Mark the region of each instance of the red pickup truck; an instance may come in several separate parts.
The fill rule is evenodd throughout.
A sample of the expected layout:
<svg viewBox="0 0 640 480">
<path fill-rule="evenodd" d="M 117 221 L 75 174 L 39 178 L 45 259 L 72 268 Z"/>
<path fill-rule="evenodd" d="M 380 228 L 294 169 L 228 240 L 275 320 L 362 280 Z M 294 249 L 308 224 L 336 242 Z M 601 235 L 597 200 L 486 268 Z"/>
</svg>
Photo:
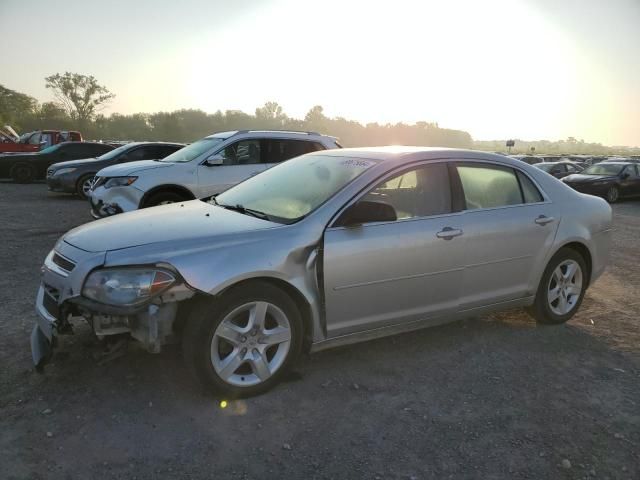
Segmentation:
<svg viewBox="0 0 640 480">
<path fill-rule="evenodd" d="M 83 141 L 81 133 L 77 131 L 41 130 L 26 133 L 20 136 L 10 126 L 6 126 L 0 129 L 0 153 L 11 153 L 36 152 L 44 148 L 66 141 Z"/>
</svg>

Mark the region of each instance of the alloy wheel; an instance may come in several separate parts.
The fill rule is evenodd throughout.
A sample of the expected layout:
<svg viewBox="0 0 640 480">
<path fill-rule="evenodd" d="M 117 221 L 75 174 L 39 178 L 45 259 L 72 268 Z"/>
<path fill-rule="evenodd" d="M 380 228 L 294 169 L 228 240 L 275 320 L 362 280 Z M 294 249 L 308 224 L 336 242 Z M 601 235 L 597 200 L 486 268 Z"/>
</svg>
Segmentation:
<svg viewBox="0 0 640 480">
<path fill-rule="evenodd" d="M 86 179 L 82 182 L 81 188 L 83 193 L 85 197 L 88 197 L 90 193 L 92 187 L 95 180 L 95 177 L 90 177 Z"/>
<path fill-rule="evenodd" d="M 574 309 L 581 295 L 583 279 L 581 266 L 574 260 L 566 260 L 559 264 L 553 272 L 549 281 L 547 297 L 549 307 L 554 314 L 561 316 L 566 315 Z"/>
<path fill-rule="evenodd" d="M 617 201 L 619 196 L 619 192 L 617 187 L 613 186 L 608 190 L 607 195 L 607 200 L 611 203 L 613 203 Z"/>
<path fill-rule="evenodd" d="M 284 363 L 290 348 L 292 335 L 290 322 L 285 313 L 274 304 L 264 301 L 254 301 L 238 307 L 225 316 L 214 333 L 211 343 L 211 362 L 218 376 L 225 382 L 235 386 L 251 386 L 259 384 L 270 378 Z"/>
</svg>

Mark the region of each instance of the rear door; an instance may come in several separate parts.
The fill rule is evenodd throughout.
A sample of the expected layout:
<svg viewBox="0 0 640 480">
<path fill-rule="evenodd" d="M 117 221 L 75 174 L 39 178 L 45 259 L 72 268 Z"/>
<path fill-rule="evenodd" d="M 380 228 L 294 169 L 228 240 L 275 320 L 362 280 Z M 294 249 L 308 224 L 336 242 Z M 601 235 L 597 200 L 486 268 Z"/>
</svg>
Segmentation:
<svg viewBox="0 0 640 480">
<path fill-rule="evenodd" d="M 261 139 L 243 139 L 229 145 L 219 152 L 223 158 L 223 164 L 212 166 L 201 164 L 197 167 L 197 188 L 196 197 L 201 198 L 219 193 L 248 178 L 266 170 L 265 164 L 261 160 L 262 156 Z"/>
<path fill-rule="evenodd" d="M 487 305 L 516 299 L 535 294 L 537 273 L 544 261 L 553 241 L 560 219 L 555 214 L 552 202 L 548 201 L 527 174 L 520 170 L 502 165 L 483 162 L 455 162 L 465 202 L 461 223 L 467 245 L 464 256 L 464 276 L 461 297 L 461 310 L 467 310 Z"/>
<path fill-rule="evenodd" d="M 332 337 L 396 324 L 441 317 L 457 309 L 462 277 L 465 239 L 459 233 L 461 215 L 453 211 L 447 163 L 431 163 L 413 167 L 389 176 L 358 199 L 386 203 L 394 207 L 398 220 L 389 222 L 376 222 L 347 227 L 330 226 L 324 233 L 323 266 L 328 337 Z"/>
</svg>

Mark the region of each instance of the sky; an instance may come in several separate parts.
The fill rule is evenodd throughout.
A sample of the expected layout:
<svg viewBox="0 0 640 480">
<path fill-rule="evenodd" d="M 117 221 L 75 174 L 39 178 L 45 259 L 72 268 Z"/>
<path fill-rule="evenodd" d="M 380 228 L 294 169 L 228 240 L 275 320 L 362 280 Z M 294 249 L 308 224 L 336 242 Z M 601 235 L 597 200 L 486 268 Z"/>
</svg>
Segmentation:
<svg viewBox="0 0 640 480">
<path fill-rule="evenodd" d="M 237 109 L 251 113 L 267 101 L 277 101 L 291 117 L 302 118 L 313 105 L 322 105 L 326 114 L 365 122 L 437 122 L 441 127 L 463 129 L 479 140 L 514 138 L 559 140 L 571 136 L 608 145 L 640 146 L 640 0 L 326 0 L 319 2 L 300 0 L 64 0 L 0 0 L 0 29 L 4 43 L 0 73 L 0 84 L 46 101 L 54 99 L 44 85 L 44 76 L 67 71 L 93 75 L 116 96 L 104 113 L 156 112 L 192 107 L 206 111 Z"/>
</svg>

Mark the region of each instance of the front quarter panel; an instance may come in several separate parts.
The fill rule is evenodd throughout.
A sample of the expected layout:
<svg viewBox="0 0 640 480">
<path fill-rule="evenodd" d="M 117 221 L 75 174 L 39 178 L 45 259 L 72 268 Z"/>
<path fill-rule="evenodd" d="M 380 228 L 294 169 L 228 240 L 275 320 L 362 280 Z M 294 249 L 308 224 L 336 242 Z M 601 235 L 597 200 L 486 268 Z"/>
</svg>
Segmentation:
<svg viewBox="0 0 640 480">
<path fill-rule="evenodd" d="M 245 280 L 267 278 L 285 282 L 297 290 L 305 299 L 311 310 L 312 333 L 314 341 L 321 340 L 324 329 L 320 322 L 320 300 L 316 272 L 317 247 L 323 230 L 316 231 L 301 223 L 294 225 L 277 227 L 270 229 L 242 234 L 222 236 L 205 243 L 200 240 L 182 242 L 178 245 L 161 243 L 107 252 L 105 266 L 166 263 L 175 268 L 188 286 L 204 294 L 215 296 L 221 294 L 224 290 Z"/>
</svg>

